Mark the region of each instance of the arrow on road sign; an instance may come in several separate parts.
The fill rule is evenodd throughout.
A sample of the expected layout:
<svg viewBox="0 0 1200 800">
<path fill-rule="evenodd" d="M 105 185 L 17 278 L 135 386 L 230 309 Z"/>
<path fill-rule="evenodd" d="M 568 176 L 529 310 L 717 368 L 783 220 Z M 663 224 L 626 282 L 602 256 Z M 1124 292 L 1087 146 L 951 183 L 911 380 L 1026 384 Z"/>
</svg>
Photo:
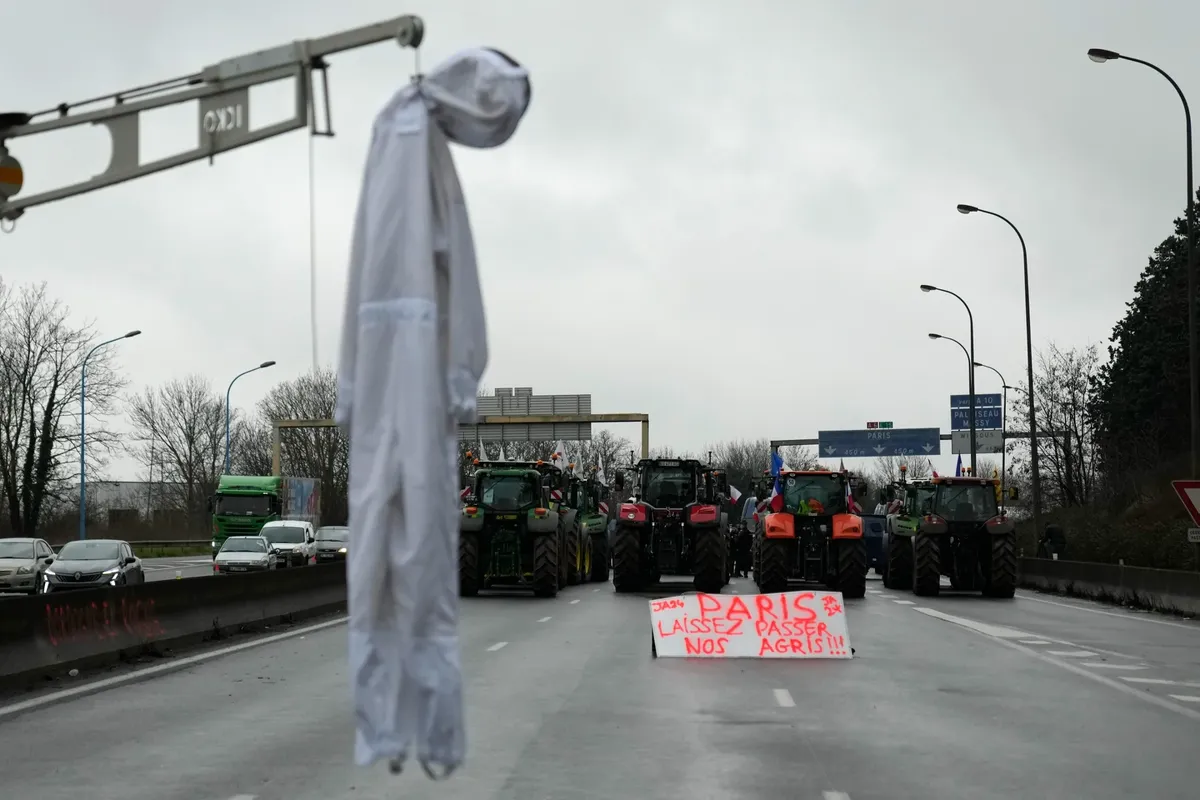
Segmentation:
<svg viewBox="0 0 1200 800">
<path fill-rule="evenodd" d="M 1172 487 L 1178 496 L 1195 524 L 1200 527 L 1200 480 L 1177 480 L 1172 482 Z"/>
<path fill-rule="evenodd" d="M 835 453 L 836 448 L 832 446 L 828 446 L 824 449 L 827 455 L 832 455 L 834 451 Z"/>
<path fill-rule="evenodd" d="M 932 451 L 936 447 L 933 445 L 924 445 L 923 448 L 924 450 L 927 454 Z"/>
<path fill-rule="evenodd" d="M 882 453 L 886 448 L 882 446 L 876 446 L 872 449 L 878 454 Z"/>
</svg>

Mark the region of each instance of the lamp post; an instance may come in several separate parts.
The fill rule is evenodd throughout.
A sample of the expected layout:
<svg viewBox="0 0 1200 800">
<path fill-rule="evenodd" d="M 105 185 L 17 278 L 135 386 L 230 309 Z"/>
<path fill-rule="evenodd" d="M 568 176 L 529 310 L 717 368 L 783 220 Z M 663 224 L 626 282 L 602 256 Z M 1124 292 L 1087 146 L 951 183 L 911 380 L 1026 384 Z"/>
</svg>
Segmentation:
<svg viewBox="0 0 1200 800">
<path fill-rule="evenodd" d="M 259 365 L 236 375 L 231 381 L 227 388 L 226 401 L 225 442 L 224 474 L 230 474 L 231 452 L 231 412 L 230 401 L 231 391 L 235 382 L 241 377 L 256 371 L 274 366 L 277 363 L 273 360 L 263 362 Z"/>
<path fill-rule="evenodd" d="M 935 333 L 928 333 L 928 337 L 932 340 L 942 339 L 953 342 L 961 348 L 968 363 L 969 380 L 973 382 L 973 359 L 966 346 L 954 338 Z M 972 460 L 971 470 L 974 472 L 974 461 Z"/>
<path fill-rule="evenodd" d="M 1005 509 L 1007 497 L 1006 492 L 1006 432 L 1007 392 L 1010 387 L 999 370 L 991 366 L 974 361 L 975 368 L 984 368 L 992 371 L 999 377 L 1002 383 L 1003 398 L 1002 421 L 1002 452 L 1001 481 L 1001 494 L 1002 500 L 1001 507 L 1002 513 Z"/>
<path fill-rule="evenodd" d="M 86 538 L 86 376 L 87 364 L 92 355 L 105 346 L 122 340 L 140 335 L 141 330 L 133 330 L 121 336 L 101 342 L 92 348 L 85 356 L 81 365 L 80 407 L 80 468 L 79 491 L 79 536 L 81 540 Z"/>
<path fill-rule="evenodd" d="M 1015 232 L 1021 244 L 1023 260 L 1024 294 L 1026 327 L 1029 434 L 1031 451 L 1030 458 L 1032 486 L 1032 511 L 1034 530 L 1040 530 L 1040 517 L 1041 495 L 1035 403 L 1036 388 L 1034 382 L 1032 347 L 1030 292 L 1027 248 L 1023 236 L 1015 225 L 1004 216 L 988 210 L 965 204 L 958 204 L 957 209 L 960 214 L 982 213 L 1002 220 Z"/>
<path fill-rule="evenodd" d="M 969 431 L 970 459 L 972 474 L 976 473 L 976 454 L 977 450 L 976 431 L 976 400 L 974 371 L 973 367 L 970 371 L 969 388 Z M 968 313 L 969 325 L 969 360 L 973 365 L 975 356 L 974 349 L 973 315 L 969 306 L 964 299 L 953 291 L 926 284 L 921 284 L 920 289 L 924 292 L 941 292 L 952 296 L 960 301 Z"/>
<path fill-rule="evenodd" d="M 1193 177 L 1193 158 L 1192 125 L 1189 104 L 1180 87 L 1172 77 L 1159 67 L 1149 62 L 1104 49 L 1092 48 L 1086 53 L 1093 62 L 1102 63 L 1112 60 L 1123 60 L 1143 65 L 1153 70 L 1168 81 L 1178 94 L 1182 104 L 1185 118 L 1187 202 L 1186 262 L 1188 305 L 1189 375 L 1190 399 L 1190 435 L 1191 477 L 1200 476 L 1200 354 L 1198 342 L 1196 268 L 1194 260 L 1195 202 L 1196 190 Z"/>
</svg>

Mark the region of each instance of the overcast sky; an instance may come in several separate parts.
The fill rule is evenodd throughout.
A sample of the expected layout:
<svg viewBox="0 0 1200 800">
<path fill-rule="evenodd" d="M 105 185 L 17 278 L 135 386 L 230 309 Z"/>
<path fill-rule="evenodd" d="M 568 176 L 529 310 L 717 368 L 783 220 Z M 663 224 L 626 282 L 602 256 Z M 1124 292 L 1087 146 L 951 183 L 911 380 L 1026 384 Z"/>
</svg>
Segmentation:
<svg viewBox="0 0 1200 800">
<path fill-rule="evenodd" d="M 1068 347 L 1106 341 L 1150 253 L 1185 204 L 1183 114 L 1170 85 L 1138 64 L 1089 62 L 1087 48 L 1106 47 L 1156 62 L 1200 99 L 1199 5 L 1175 0 L 1019 0 L 990 4 L 943 0 L 583 2 L 457 0 L 432 3 L 211 0 L 202 3 L 47 0 L 4 4 L 0 28 L 7 31 L 3 104 L 27 112 L 191 73 L 222 59 L 407 13 L 425 16 L 427 66 L 464 46 L 498 46 L 531 68 L 535 100 L 517 136 L 499 151 L 457 151 L 480 253 L 492 354 L 487 386 L 533 386 L 538 393 L 592 393 L 595 412 L 649 412 L 653 443 L 693 449 L 729 438 L 802 437 L 882 419 L 901 427 L 949 427 L 948 394 L 966 391 L 966 361 L 954 345 L 925 338 L 930 329 L 967 341 L 967 317 L 953 297 L 920 293 L 923 281 L 958 291 L 975 310 L 977 358 L 1018 382 L 1025 366 L 1020 248 L 1015 235 L 997 219 L 956 214 L 959 201 L 994 209 L 1019 225 L 1029 245 L 1034 341 Z M 31 210 L 0 243 L 0 274 L 13 283 L 45 280 L 79 317 L 111 336 L 139 327 L 145 335 L 118 345 L 135 388 L 197 371 L 222 390 L 231 376 L 267 358 L 280 365 L 237 383 L 234 404 L 249 407 L 275 382 L 311 369 L 306 134 L 298 132 L 199 164 Z M 412 55 L 389 42 L 331 58 L 335 139 L 317 140 L 319 357 L 331 364 L 338 345 L 350 229 L 372 118 L 412 72 Z M 80 129 L 10 143 L 26 168 L 26 194 L 96 174 L 107 164 L 108 136 L 102 129 Z M 190 148 L 195 139 L 194 106 L 149 115 L 143 129 L 143 160 Z M 286 91 L 267 87 L 251 98 L 255 126 L 287 114 Z M 994 375 L 980 372 L 978 391 L 999 390 Z M 132 478 L 135 465 L 121 461 L 114 477 Z"/>
</svg>

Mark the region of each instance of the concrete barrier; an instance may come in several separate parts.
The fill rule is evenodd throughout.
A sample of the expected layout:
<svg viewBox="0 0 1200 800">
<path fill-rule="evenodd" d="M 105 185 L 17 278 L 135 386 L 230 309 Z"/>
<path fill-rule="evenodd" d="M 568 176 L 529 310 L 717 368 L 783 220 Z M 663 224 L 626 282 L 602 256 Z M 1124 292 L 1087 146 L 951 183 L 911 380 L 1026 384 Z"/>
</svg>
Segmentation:
<svg viewBox="0 0 1200 800">
<path fill-rule="evenodd" d="M 1019 560 L 1020 583 L 1022 587 L 1191 616 L 1200 614 L 1200 573 L 1059 560 L 1024 558 Z"/>
<path fill-rule="evenodd" d="M 254 574 L 210 576 L 103 589 L 84 590 L 5 599 L 0 617 L 0 688 L 17 688 L 63 674 L 70 669 L 99 665 L 166 648 L 218 638 L 232 632 L 346 609 L 346 565 L 338 563 Z"/>
</svg>

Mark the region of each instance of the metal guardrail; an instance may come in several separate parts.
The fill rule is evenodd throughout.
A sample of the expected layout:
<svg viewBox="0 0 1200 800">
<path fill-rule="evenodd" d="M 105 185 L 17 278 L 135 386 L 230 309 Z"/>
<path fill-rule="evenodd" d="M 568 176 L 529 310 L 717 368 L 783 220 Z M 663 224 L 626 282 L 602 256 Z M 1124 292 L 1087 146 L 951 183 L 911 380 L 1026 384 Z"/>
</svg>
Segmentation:
<svg viewBox="0 0 1200 800">
<path fill-rule="evenodd" d="M 211 539 L 177 539 L 175 540 L 123 540 L 136 550 L 140 548 L 206 548 L 210 545 Z M 56 553 L 67 543 L 51 544 L 53 549 Z"/>
</svg>

